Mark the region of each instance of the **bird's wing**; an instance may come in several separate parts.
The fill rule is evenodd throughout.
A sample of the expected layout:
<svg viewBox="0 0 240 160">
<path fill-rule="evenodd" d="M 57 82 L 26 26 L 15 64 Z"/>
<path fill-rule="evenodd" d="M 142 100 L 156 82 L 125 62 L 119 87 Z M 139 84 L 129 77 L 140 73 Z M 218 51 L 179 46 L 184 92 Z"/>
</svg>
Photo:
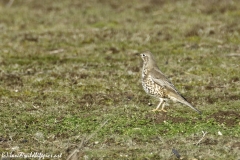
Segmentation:
<svg viewBox="0 0 240 160">
<path fill-rule="evenodd" d="M 178 94 L 179 94 L 179 93 L 174 86 L 161 71 L 156 69 L 154 69 L 150 71 L 150 73 L 154 82 L 163 87 L 167 89 L 168 90 L 170 91 L 168 92 L 174 92 Z"/>
<path fill-rule="evenodd" d="M 166 93 L 169 97 L 170 98 L 180 102 L 188 106 L 196 111 L 201 114 L 201 112 L 190 104 L 176 89 L 173 84 L 169 81 L 161 71 L 157 69 L 154 69 L 150 71 L 150 73 L 154 82 L 161 86 L 165 88 L 165 91 Z"/>
</svg>

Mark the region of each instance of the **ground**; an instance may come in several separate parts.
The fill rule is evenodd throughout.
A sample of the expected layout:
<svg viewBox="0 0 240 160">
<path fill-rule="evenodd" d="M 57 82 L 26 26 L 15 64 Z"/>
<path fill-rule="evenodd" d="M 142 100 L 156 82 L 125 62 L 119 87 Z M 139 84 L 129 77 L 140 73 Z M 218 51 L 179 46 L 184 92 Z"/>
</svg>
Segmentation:
<svg viewBox="0 0 240 160">
<path fill-rule="evenodd" d="M 175 159 L 203 160 L 208 159 L 240 159 L 240 111 L 239 107 L 240 69 L 240 1 L 234 0 L 230 1 L 204 0 L 197 1 L 187 0 L 153 0 L 143 1 L 139 0 L 129 1 L 125 0 L 119 1 L 97 0 L 84 1 L 74 0 L 70 1 L 44 0 L 39 1 L 27 0 L 22 1 L 2 0 L 0 4 L 0 105 L 0 152 L 2 157 L 8 153 L 16 154 L 36 152 L 52 155 L 61 155 L 59 159 Z M 142 61 L 139 54 L 146 50 L 150 50 L 154 55 L 161 71 L 166 74 L 179 91 L 193 105 L 204 113 L 199 115 L 188 107 L 178 103 L 168 102 L 167 113 L 151 112 L 158 104 L 158 100 L 147 95 L 143 90 L 141 84 L 141 73 Z"/>
</svg>

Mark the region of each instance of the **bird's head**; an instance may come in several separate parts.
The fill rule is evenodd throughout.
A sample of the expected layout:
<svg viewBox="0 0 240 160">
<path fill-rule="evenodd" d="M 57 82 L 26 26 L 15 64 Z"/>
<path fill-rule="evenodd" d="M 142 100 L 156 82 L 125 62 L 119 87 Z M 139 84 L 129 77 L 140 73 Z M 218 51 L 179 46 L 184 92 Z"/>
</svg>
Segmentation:
<svg viewBox="0 0 240 160">
<path fill-rule="evenodd" d="M 141 58 L 142 58 L 143 62 L 146 62 L 144 63 L 148 62 L 149 58 L 149 56 L 148 52 L 144 52 L 140 54 Z"/>
<path fill-rule="evenodd" d="M 153 57 L 152 53 L 150 51 L 146 51 L 140 54 L 140 55 L 143 60 L 144 64 L 145 65 L 149 67 L 155 66 L 156 64 Z"/>
</svg>

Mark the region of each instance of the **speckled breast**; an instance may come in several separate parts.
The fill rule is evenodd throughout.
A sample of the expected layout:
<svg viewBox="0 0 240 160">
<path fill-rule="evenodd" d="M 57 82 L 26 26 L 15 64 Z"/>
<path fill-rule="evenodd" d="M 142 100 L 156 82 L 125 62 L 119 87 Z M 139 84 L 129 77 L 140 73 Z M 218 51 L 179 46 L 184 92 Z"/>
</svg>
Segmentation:
<svg viewBox="0 0 240 160">
<path fill-rule="evenodd" d="M 160 97 L 164 98 L 164 92 L 163 87 L 155 83 L 152 79 L 150 75 L 147 75 L 143 77 L 142 82 L 143 90 L 144 88 L 145 92 L 151 95 L 156 97 Z"/>
</svg>

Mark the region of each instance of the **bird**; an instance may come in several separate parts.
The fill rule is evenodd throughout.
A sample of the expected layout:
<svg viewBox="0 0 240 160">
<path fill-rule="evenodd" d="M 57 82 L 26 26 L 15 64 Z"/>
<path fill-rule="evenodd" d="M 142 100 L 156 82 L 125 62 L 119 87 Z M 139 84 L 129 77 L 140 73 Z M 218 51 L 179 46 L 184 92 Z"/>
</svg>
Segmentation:
<svg viewBox="0 0 240 160">
<path fill-rule="evenodd" d="M 160 101 L 156 108 L 151 111 L 159 111 L 168 112 L 164 109 L 166 101 L 171 100 L 175 102 L 179 102 L 186 105 L 194 110 L 200 114 L 201 114 L 201 111 L 200 111 L 194 107 L 179 93 L 175 87 L 168 79 L 160 70 L 154 58 L 153 54 L 149 51 L 146 51 L 140 54 L 140 55 L 143 61 L 142 76 L 142 86 L 145 92 L 150 95 L 154 97 L 159 99 Z M 158 108 L 162 107 L 161 108 L 161 109 Z"/>
</svg>

